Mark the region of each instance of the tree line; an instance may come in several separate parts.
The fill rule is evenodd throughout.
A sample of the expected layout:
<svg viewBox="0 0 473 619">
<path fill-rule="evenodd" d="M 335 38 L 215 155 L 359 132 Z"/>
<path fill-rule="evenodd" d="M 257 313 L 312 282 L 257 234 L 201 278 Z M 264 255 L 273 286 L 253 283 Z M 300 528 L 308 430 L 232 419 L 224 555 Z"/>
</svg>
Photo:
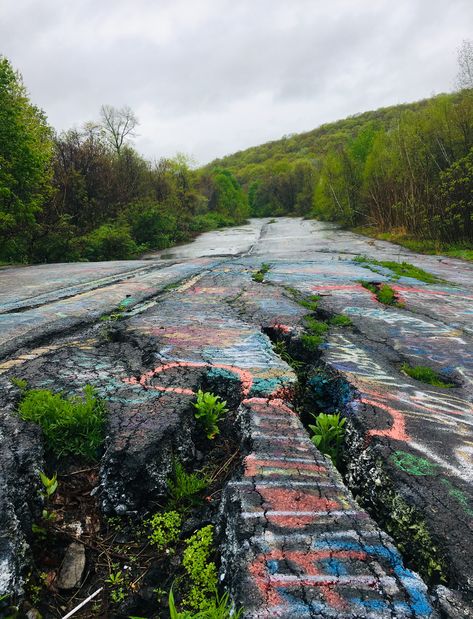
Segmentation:
<svg viewBox="0 0 473 619">
<path fill-rule="evenodd" d="M 43 262 L 122 259 L 134 257 L 149 249 L 162 249 L 189 239 L 199 232 L 240 223 L 249 216 L 247 197 L 231 171 L 214 166 L 210 169 L 194 170 L 184 155 L 152 162 L 146 160 L 130 145 L 129 138 L 133 136 L 138 121 L 129 108 L 102 107 L 100 121 L 58 134 L 49 125 L 43 112 L 31 102 L 21 78 L 6 58 L 0 56 L 0 262 Z"/>
<path fill-rule="evenodd" d="M 411 104 L 394 106 L 354 116 L 299 135 L 293 135 L 216 160 L 210 165 L 219 165 L 233 172 L 247 192 L 251 215 L 258 216 L 298 215 L 337 222 L 347 227 L 367 226 L 377 232 L 397 232 L 400 236 L 470 245 L 473 241 L 473 42 L 464 42 L 459 53 L 458 91 Z"/>
</svg>

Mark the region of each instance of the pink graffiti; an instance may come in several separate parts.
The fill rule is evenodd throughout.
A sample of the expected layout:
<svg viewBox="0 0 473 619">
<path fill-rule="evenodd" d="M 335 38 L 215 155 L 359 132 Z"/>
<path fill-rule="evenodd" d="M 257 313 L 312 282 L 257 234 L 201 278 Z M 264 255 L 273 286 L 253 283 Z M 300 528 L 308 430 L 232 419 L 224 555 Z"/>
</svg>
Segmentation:
<svg viewBox="0 0 473 619">
<path fill-rule="evenodd" d="M 305 471 L 324 473 L 326 473 L 326 468 L 327 467 L 310 462 L 296 462 L 298 463 L 282 460 L 259 459 L 253 454 L 249 454 L 244 460 L 245 476 L 250 477 L 261 474 L 261 470 L 265 468 L 290 469 L 295 469 L 301 474 Z"/>
<path fill-rule="evenodd" d="M 209 369 L 213 367 L 226 370 L 235 374 L 241 379 L 243 395 L 247 395 L 252 387 L 253 379 L 251 373 L 240 368 L 233 366 L 222 364 L 211 364 L 199 362 L 172 362 L 165 364 L 145 373 L 138 379 L 134 377 L 122 379 L 125 383 L 133 385 L 139 384 L 149 389 L 166 392 L 171 392 L 192 395 L 194 394 L 193 390 L 176 387 L 167 387 L 147 384 L 150 379 L 159 374 L 173 368 L 200 367 L 208 367 Z"/>
<path fill-rule="evenodd" d="M 333 590 L 337 583 L 337 579 L 328 575 L 326 579 L 322 579 L 315 582 L 310 579 L 304 580 L 304 576 L 308 577 L 315 576 L 324 576 L 315 566 L 316 562 L 335 559 L 340 560 L 354 560 L 367 561 L 367 553 L 359 551 L 345 551 L 327 550 L 308 553 L 304 551 L 285 551 L 278 549 L 274 549 L 267 553 L 258 556 L 249 567 L 249 571 L 254 579 L 259 590 L 269 604 L 276 606 L 288 603 L 278 590 L 292 587 L 311 586 L 319 586 L 327 603 L 337 610 L 345 610 L 348 606 L 341 596 Z M 297 565 L 296 571 L 301 573 L 300 577 L 289 582 L 277 574 L 270 574 L 268 567 L 268 562 L 280 561 L 287 565 L 288 561 Z"/>
<path fill-rule="evenodd" d="M 368 404 L 386 411 L 390 414 L 393 420 L 392 428 L 383 430 L 379 429 L 372 429 L 367 432 L 367 436 L 384 436 L 401 441 L 406 441 L 410 440 L 410 436 L 407 434 L 405 424 L 405 419 L 402 412 L 392 407 L 375 400 L 364 397 L 362 397 L 361 402 Z"/>
<path fill-rule="evenodd" d="M 338 500 L 325 498 L 311 493 L 306 490 L 302 492 L 294 489 L 262 486 L 256 485 L 258 494 L 262 497 L 264 503 L 261 507 L 265 510 L 273 510 L 287 512 L 320 512 L 328 511 L 339 510 L 343 507 Z M 276 515 L 268 513 L 265 518 L 277 525 L 288 528 L 300 528 L 314 521 L 314 514 L 304 515 L 294 513 L 294 515 Z"/>
</svg>

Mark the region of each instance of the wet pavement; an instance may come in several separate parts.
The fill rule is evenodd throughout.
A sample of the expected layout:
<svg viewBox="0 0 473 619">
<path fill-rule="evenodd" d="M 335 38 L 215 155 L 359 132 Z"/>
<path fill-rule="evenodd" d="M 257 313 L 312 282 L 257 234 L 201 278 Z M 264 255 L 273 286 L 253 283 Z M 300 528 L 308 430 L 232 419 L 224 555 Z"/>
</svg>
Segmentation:
<svg viewBox="0 0 473 619">
<path fill-rule="evenodd" d="M 386 242 L 371 240 L 320 222 L 283 218 L 251 221 L 248 226 L 202 235 L 196 242 L 149 256 L 140 261 L 10 268 L 0 270 L 0 380 L 4 393 L 0 440 L 10 442 L 13 399 L 7 380 L 12 376 L 25 377 L 31 386 L 78 392 L 90 382 L 109 403 L 109 426 L 106 451 L 101 463 L 101 500 L 106 513 L 130 513 L 164 490 L 172 451 L 192 452 L 187 418 L 195 392 L 202 384 L 227 397 L 238 412 L 245 440 L 244 469 L 227 487 L 222 507 L 223 571 L 231 592 L 248 617 L 432 617 L 432 594 L 449 589 L 460 592 L 466 606 L 473 600 L 473 428 L 473 358 L 472 335 L 473 264 L 436 256 L 422 256 Z M 296 357 L 307 310 L 297 302 L 297 293 L 320 296 L 317 318 L 343 314 L 351 319 L 352 327 L 331 327 L 325 342 L 313 356 L 307 355 L 306 400 L 315 412 L 341 410 L 350 420 L 343 479 L 313 445 L 294 408 L 298 379 L 288 357 L 277 355 L 268 336 L 285 341 Z M 431 285 L 411 278 L 395 278 L 387 268 L 375 273 L 353 259 L 361 255 L 381 260 L 408 261 L 443 280 Z M 11 515 L 0 514 L 0 523 L 5 531 L 18 530 L 19 513 L 25 513 L 25 490 L 16 495 L 4 475 L 0 488 Z M 402 363 L 433 367 L 456 386 L 446 389 L 417 382 L 402 372 Z M 397 294 L 398 306 L 383 306 L 360 282 L 389 282 Z M 253 282 L 252 275 L 264 263 L 271 265 L 263 283 Z M 11 556 L 15 549 L 0 539 L 0 558 Z M 31 438 L 24 430 L 18 433 L 20 455 Z M 422 573 L 430 588 L 430 594 L 411 566 Z M 24 471 L 33 465 L 24 454 Z M 17 586 L 11 567 L 9 586 Z M 118 310 L 118 320 L 106 320 Z"/>
</svg>

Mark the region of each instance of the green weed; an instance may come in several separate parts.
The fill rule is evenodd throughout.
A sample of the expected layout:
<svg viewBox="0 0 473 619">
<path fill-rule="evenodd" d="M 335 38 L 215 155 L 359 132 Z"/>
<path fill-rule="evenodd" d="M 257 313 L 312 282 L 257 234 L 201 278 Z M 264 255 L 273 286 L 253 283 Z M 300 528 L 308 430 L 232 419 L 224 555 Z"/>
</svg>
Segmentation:
<svg viewBox="0 0 473 619">
<path fill-rule="evenodd" d="M 304 319 L 305 326 L 312 336 L 313 335 L 320 336 L 325 335 L 329 328 L 326 323 L 318 320 L 311 316 L 306 316 Z"/>
<path fill-rule="evenodd" d="M 184 551 L 182 564 L 187 574 L 190 584 L 190 588 L 188 593 L 184 600 L 184 605 L 193 610 L 200 611 L 207 611 L 211 606 L 211 600 L 216 590 L 218 581 L 217 576 L 217 569 L 215 563 L 210 560 L 213 550 L 213 525 L 208 525 L 199 530 L 190 537 L 186 542 L 186 547 Z"/>
<path fill-rule="evenodd" d="M 309 352 L 317 352 L 319 347 L 324 341 L 323 337 L 316 335 L 311 335 L 303 334 L 300 338 L 302 344 L 305 350 Z"/>
<path fill-rule="evenodd" d="M 197 409 L 193 416 L 201 423 L 208 439 L 214 439 L 217 434 L 219 434 L 218 422 L 228 411 L 226 405 L 226 401 L 221 401 L 220 397 L 209 392 L 204 392 L 199 389 L 197 396 L 197 401 L 192 405 Z"/>
<path fill-rule="evenodd" d="M 455 386 L 454 384 L 447 382 L 440 377 L 439 374 L 432 369 L 426 366 L 411 366 L 407 363 L 402 363 L 401 370 L 413 379 L 435 386 L 445 388 L 450 388 Z"/>
<path fill-rule="evenodd" d="M 271 266 L 270 265 L 266 263 L 262 263 L 262 264 L 259 270 L 253 273 L 252 277 L 253 281 L 260 283 L 264 282 L 264 278 L 266 273 L 270 270 Z"/>
<path fill-rule="evenodd" d="M 428 283 L 439 283 L 443 281 L 436 276 L 426 271 L 407 262 L 384 261 L 380 261 L 362 256 L 358 256 L 353 260 L 367 267 L 370 265 L 378 266 L 389 269 L 398 277 L 406 277 L 413 278 Z"/>
<path fill-rule="evenodd" d="M 340 417 L 340 413 L 334 414 L 329 414 L 321 413 L 318 415 L 312 415 L 315 420 L 316 424 L 309 424 L 310 430 L 314 433 L 311 440 L 322 453 L 329 456 L 335 465 L 337 465 L 340 457 L 340 449 L 345 433 L 345 429 L 346 419 Z"/>
<path fill-rule="evenodd" d="M 209 600 L 209 607 L 205 610 L 196 613 L 192 611 L 187 611 L 179 612 L 177 611 L 172 588 L 171 588 L 168 599 L 170 615 L 170 619 L 241 619 L 243 610 L 235 611 L 232 606 L 228 592 L 221 596 L 220 597 L 216 589 L 215 591 L 213 599 Z"/>
<path fill-rule="evenodd" d="M 149 527 L 150 531 L 148 538 L 151 544 L 157 547 L 158 550 L 164 550 L 173 551 L 172 545 L 179 539 L 180 532 L 182 524 L 182 519 L 180 514 L 176 511 L 170 511 L 162 513 L 158 513 L 154 515 L 144 523 Z"/>
<path fill-rule="evenodd" d="M 59 394 L 55 394 L 48 390 L 34 390 L 26 391 L 18 409 L 19 415 L 23 420 L 37 423 L 42 429 L 46 442 L 47 447 L 58 456 L 62 456 L 71 454 L 84 456 L 91 459 L 95 459 L 98 449 L 103 442 L 106 411 L 103 402 L 96 397 L 95 392 L 92 386 L 88 385 L 84 388 L 84 396 L 71 396 L 67 398 Z"/>
<path fill-rule="evenodd" d="M 371 291 L 376 297 L 379 302 L 383 304 L 392 306 L 403 307 L 403 305 L 397 302 L 396 298 L 396 294 L 393 288 L 392 288 L 387 284 L 381 284 L 378 286 L 372 283 L 363 281 L 359 283 L 361 283 L 363 287 Z"/>
<path fill-rule="evenodd" d="M 197 504 L 200 500 L 200 494 L 206 489 L 210 482 L 209 478 L 204 475 L 196 473 L 187 473 L 182 464 L 175 459 L 173 469 L 173 479 L 168 479 L 168 487 L 172 504 L 177 507 L 185 507 L 188 505 Z"/>
<path fill-rule="evenodd" d="M 15 386 L 22 392 L 26 391 L 27 387 L 27 381 L 23 379 L 12 377 L 10 380 L 11 384 Z"/>
<path fill-rule="evenodd" d="M 347 316 L 342 314 L 339 314 L 329 319 L 329 324 L 335 326 L 350 326 L 353 324 L 351 319 Z"/>
<path fill-rule="evenodd" d="M 280 340 L 281 341 L 276 341 L 273 345 L 274 352 L 289 365 L 297 372 L 299 370 L 304 366 L 303 362 L 298 361 L 291 356 L 288 351 L 286 345 L 284 341 Z"/>
<path fill-rule="evenodd" d="M 44 490 L 44 498 L 48 499 L 56 492 L 58 485 L 57 476 L 56 472 L 51 479 L 44 473 L 40 471 L 39 474 Z"/>
</svg>

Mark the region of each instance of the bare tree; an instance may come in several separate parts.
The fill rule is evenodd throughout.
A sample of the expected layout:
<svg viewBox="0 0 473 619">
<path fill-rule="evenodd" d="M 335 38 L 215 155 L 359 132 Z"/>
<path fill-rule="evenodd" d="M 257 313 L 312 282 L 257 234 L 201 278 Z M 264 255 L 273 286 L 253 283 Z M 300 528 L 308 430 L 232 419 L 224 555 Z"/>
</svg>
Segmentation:
<svg viewBox="0 0 473 619">
<path fill-rule="evenodd" d="M 137 118 L 131 108 L 127 106 L 119 109 L 109 105 L 103 105 L 101 108 L 101 123 L 106 139 L 111 146 L 119 155 L 126 139 L 136 136 L 135 129 L 139 123 Z"/>
<path fill-rule="evenodd" d="M 459 68 L 457 76 L 457 85 L 459 89 L 473 89 L 473 40 L 464 40 L 458 51 L 458 64 Z"/>
</svg>

